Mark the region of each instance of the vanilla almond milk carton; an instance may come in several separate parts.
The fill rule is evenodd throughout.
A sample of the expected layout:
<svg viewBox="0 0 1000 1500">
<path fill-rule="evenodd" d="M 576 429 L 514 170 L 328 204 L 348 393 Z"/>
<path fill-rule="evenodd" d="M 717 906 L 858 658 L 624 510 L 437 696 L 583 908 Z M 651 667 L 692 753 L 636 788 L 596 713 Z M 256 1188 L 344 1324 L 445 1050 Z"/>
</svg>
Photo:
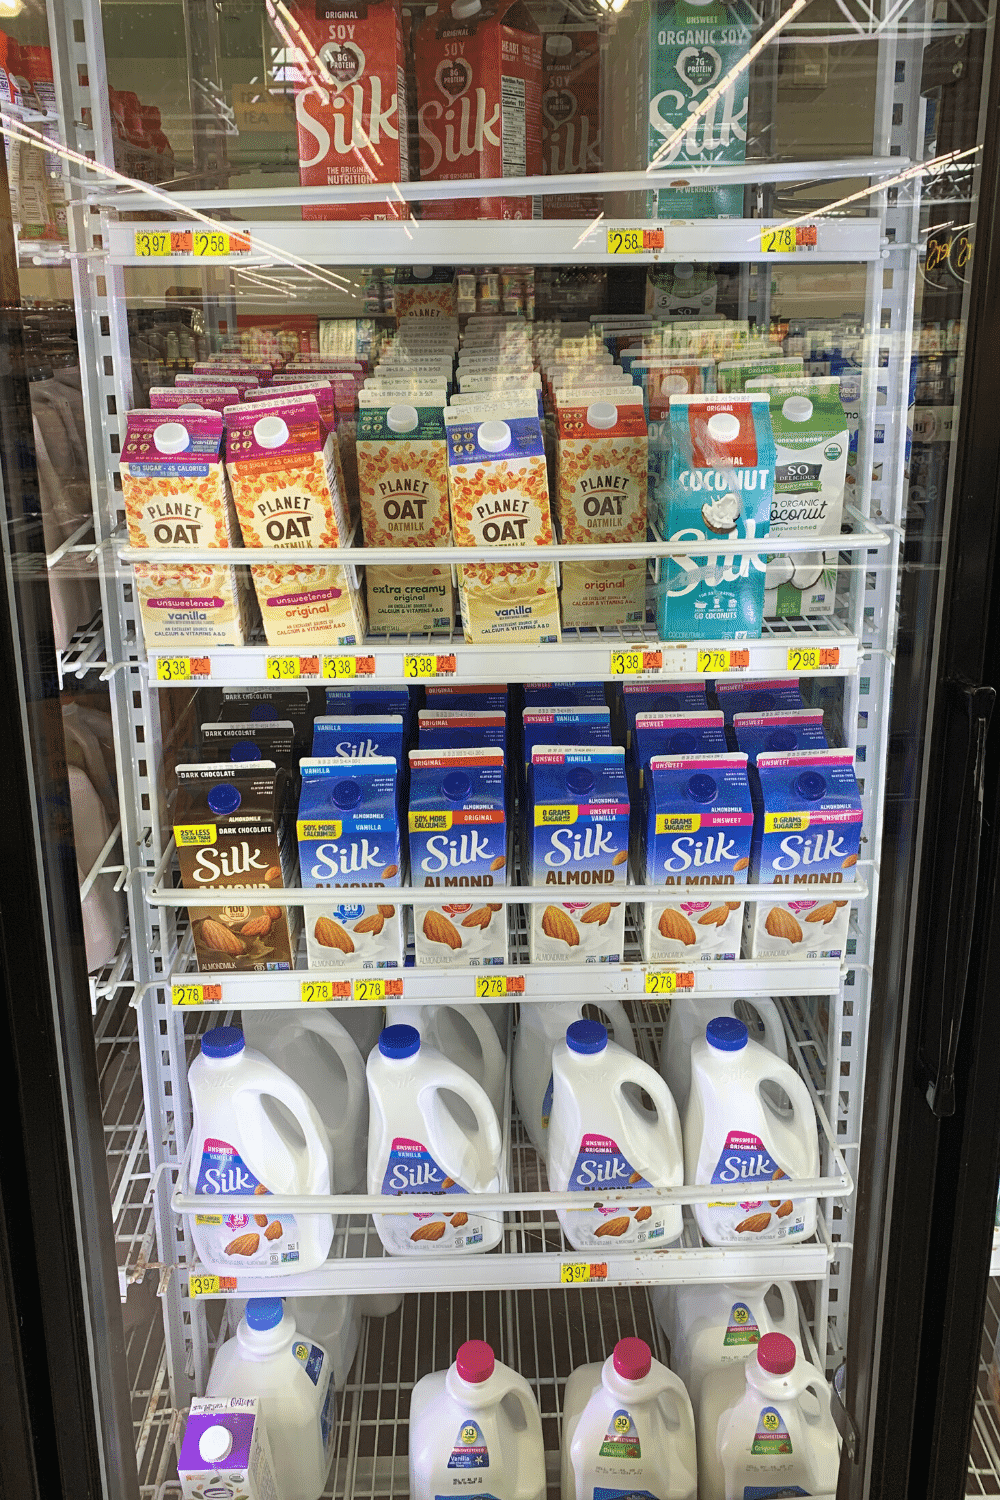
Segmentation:
<svg viewBox="0 0 1000 1500">
<path fill-rule="evenodd" d="M 624 955 L 624 926 L 629 854 L 629 800 L 621 746 L 572 747 L 536 745 L 532 751 L 528 784 L 526 846 L 529 884 L 551 890 L 552 902 L 529 907 L 529 953 L 532 964 L 621 962 Z"/>
<path fill-rule="evenodd" d="M 782 892 L 780 900 L 748 903 L 744 921 L 747 957 L 777 959 L 842 958 L 846 951 L 850 906 L 838 888 L 855 878 L 860 848 L 863 813 L 851 750 L 814 749 L 783 752 L 759 752 L 756 759 L 755 822 L 749 873 L 750 882 L 775 885 Z"/>
<path fill-rule="evenodd" d="M 400 403 L 363 410 L 359 420 L 357 454 L 363 531 L 366 547 L 436 547 L 451 542 L 447 452 L 442 408 Z M 451 565 L 382 566 L 369 563 L 366 568 L 369 625 L 373 631 L 422 633 L 452 626 L 455 617 Z"/>
<path fill-rule="evenodd" d="M 504 755 L 499 749 L 456 748 L 449 750 L 410 750 L 409 759 L 411 776 L 408 821 L 412 887 L 441 888 L 441 904 L 413 908 L 416 964 L 479 967 L 506 964 L 508 957 L 505 906 L 488 900 L 491 888 L 507 884 L 507 833 Z"/>
<path fill-rule="evenodd" d="M 242 399 L 239 389 L 233 385 L 203 385 L 194 388 L 179 386 L 154 386 L 149 389 L 149 405 L 152 410 L 215 411 L 221 413 L 226 406 L 235 404 Z"/>
<path fill-rule="evenodd" d="M 135 581 L 146 649 L 168 649 L 178 646 L 244 645 L 252 618 L 252 606 L 243 572 L 229 563 L 209 564 L 184 562 L 183 553 L 196 548 L 227 548 L 242 545 L 222 458 L 223 417 L 215 411 L 130 411 L 121 461 L 122 488 L 131 547 L 176 550 L 176 563 L 135 565 Z"/>
<path fill-rule="evenodd" d="M 338 485 L 337 433 L 323 430 L 316 396 L 304 393 L 226 408 L 227 465 L 246 546 L 291 549 L 346 546 L 350 543 L 351 527 L 345 498 Z M 256 564 L 250 567 L 269 645 L 315 647 L 359 644 L 364 638 L 366 623 L 363 601 L 348 568 L 336 565 L 290 564 Z"/>
<path fill-rule="evenodd" d="M 403 964 L 405 933 L 398 888 L 403 885 L 403 864 L 397 798 L 398 762 L 390 756 L 353 755 L 304 758 L 300 764 L 302 782 L 296 827 L 302 888 L 331 890 L 330 905 L 305 907 L 308 967 L 397 968 Z"/>
<path fill-rule="evenodd" d="M 745 753 L 651 756 L 643 772 L 640 860 L 646 885 L 684 887 L 676 901 L 646 900 L 644 918 L 644 953 L 646 960 L 679 963 L 705 958 L 734 959 L 739 958 L 744 905 L 737 888 L 747 883 L 754 815 Z"/>
<path fill-rule="evenodd" d="M 503 561 L 501 548 L 519 545 L 552 546 L 553 537 L 543 439 L 535 402 L 529 399 L 472 407 L 449 408 L 444 412 L 449 464 L 449 486 L 453 534 L 456 545 L 499 550 L 496 561 L 459 567 L 460 602 L 465 639 L 472 644 L 515 640 L 521 643 L 558 641 L 560 637 L 558 594 L 554 564 Z"/>
</svg>

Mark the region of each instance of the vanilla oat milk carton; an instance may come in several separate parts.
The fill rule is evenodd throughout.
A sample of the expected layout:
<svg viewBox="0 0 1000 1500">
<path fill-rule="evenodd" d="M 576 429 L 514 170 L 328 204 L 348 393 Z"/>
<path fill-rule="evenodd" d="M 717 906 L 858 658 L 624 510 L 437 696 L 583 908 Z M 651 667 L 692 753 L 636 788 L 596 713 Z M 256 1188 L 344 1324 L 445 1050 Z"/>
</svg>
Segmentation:
<svg viewBox="0 0 1000 1500">
<path fill-rule="evenodd" d="M 750 865 L 750 882 L 780 886 L 781 900 L 748 903 L 745 918 L 747 957 L 779 959 L 842 958 L 846 951 L 850 904 L 840 896 L 839 886 L 854 879 L 859 856 L 863 813 L 851 750 L 810 750 L 758 753 L 756 762 L 755 823 Z"/>
<path fill-rule="evenodd" d="M 531 905 L 529 923 L 529 950 L 531 963 L 586 962 L 621 962 L 624 952 L 624 926 L 629 846 L 629 801 L 621 746 L 575 747 L 535 745 L 530 761 L 525 850 L 530 885 L 552 890 L 552 903 Z"/>
<path fill-rule="evenodd" d="M 300 762 L 302 782 L 296 827 L 303 889 L 331 888 L 330 905 L 306 907 L 306 940 L 309 967 L 320 968 L 348 965 L 359 968 L 399 967 L 403 963 L 404 928 L 398 890 L 403 881 L 397 795 L 398 762 L 388 755 L 308 757 Z"/>
<path fill-rule="evenodd" d="M 649 900 L 645 904 L 644 953 L 647 961 L 685 962 L 703 958 L 732 959 L 739 958 L 744 906 L 738 888 L 747 883 L 754 816 L 745 753 L 651 756 L 645 770 L 642 792 L 641 857 L 646 885 L 685 887 L 676 901 Z"/>
<path fill-rule="evenodd" d="M 441 888 L 441 904 L 413 908 L 416 964 L 479 967 L 506 964 L 508 958 L 506 912 L 503 905 L 489 901 L 491 888 L 507 884 L 507 832 L 504 756 L 499 749 L 410 750 L 411 774 L 408 820 L 412 887 L 416 888 Z"/>
</svg>

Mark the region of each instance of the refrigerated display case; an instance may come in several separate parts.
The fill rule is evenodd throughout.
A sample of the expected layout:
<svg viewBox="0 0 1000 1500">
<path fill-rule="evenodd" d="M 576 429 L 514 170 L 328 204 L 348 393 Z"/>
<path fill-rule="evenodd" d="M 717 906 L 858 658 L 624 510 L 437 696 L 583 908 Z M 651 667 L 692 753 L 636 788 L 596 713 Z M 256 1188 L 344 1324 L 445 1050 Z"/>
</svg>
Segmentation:
<svg viewBox="0 0 1000 1500">
<path fill-rule="evenodd" d="M 543 38 L 588 38 L 583 83 L 558 73 L 563 44 L 546 52 L 545 94 L 508 88 L 497 108 L 506 143 L 475 177 L 441 179 L 427 92 L 441 24 L 433 6 L 405 7 L 397 42 L 397 130 L 384 160 L 370 120 L 325 184 L 298 163 L 318 139 L 320 107 L 362 109 L 365 55 L 353 33 L 317 62 L 312 9 L 254 0 L 152 5 L 51 0 L 0 18 L 8 43 L 0 112 L 11 189 L 2 272 L 9 360 L 1 422 L 12 610 L 3 619 L 9 698 L 23 710 L 3 730 L 19 804 L 35 821 L 11 822 L 4 947 L 12 974 L 15 901 L 23 874 L 35 948 L 19 959 L 35 1004 L 10 1003 L 10 1080 L 19 1137 L 41 1132 L 53 1164 L 16 1150 L 42 1276 L 11 1275 L 24 1332 L 11 1345 L 45 1353 L 46 1389 L 31 1361 L 10 1382 L 36 1417 L 24 1463 L 58 1470 L 62 1492 L 176 1497 L 179 1440 L 237 1300 L 266 1291 L 306 1298 L 406 1294 L 402 1311 L 365 1318 L 357 1357 L 337 1402 L 330 1495 L 406 1495 L 408 1392 L 479 1336 L 533 1385 L 542 1413 L 549 1493 L 557 1494 L 563 1392 L 571 1371 L 635 1332 L 671 1359 L 648 1295 L 655 1286 L 786 1281 L 795 1285 L 803 1350 L 834 1385 L 843 1495 L 962 1492 L 974 1405 L 985 1280 L 1000 1150 L 988 991 L 996 748 L 987 737 L 993 698 L 998 447 L 990 374 L 996 315 L 992 248 L 998 187 L 992 9 L 953 1 L 730 6 L 725 43 L 697 34 L 669 64 L 691 95 L 651 139 L 645 109 L 668 89 L 663 4 L 528 5 Z M 843 524 L 835 536 L 782 535 L 789 566 L 757 632 L 674 640 L 656 625 L 672 559 L 703 555 L 655 526 L 615 554 L 647 569 L 643 620 L 563 630 L 551 641 L 467 643 L 460 618 L 432 631 L 280 646 L 257 630 L 244 645 L 145 644 L 136 567 L 176 562 L 176 552 L 129 546 L 120 466 L 128 411 L 237 341 L 243 356 L 352 355 L 372 367 L 418 282 L 445 288 L 460 316 L 507 311 L 532 331 L 632 313 L 675 340 L 697 312 L 811 375 L 837 379 L 851 442 Z M 401 968 L 317 967 L 300 938 L 291 968 L 239 972 L 199 966 L 173 826 L 178 763 L 199 755 L 197 727 L 224 689 L 305 688 L 314 714 L 328 685 L 490 684 L 504 682 L 655 683 L 796 682 L 833 745 L 851 751 L 863 813 L 861 850 L 836 881 L 851 918 L 842 951 L 752 958 L 748 937 L 732 959 L 650 957 L 644 908 L 671 893 L 645 881 L 634 836 L 621 962 L 530 962 L 531 920 L 551 891 L 528 884 L 523 850 L 511 847 L 512 883 L 490 889 L 508 929 L 506 963 L 415 964 L 412 932 L 437 898 L 411 881 L 394 898 L 409 915 L 409 947 Z M 505 1005 L 508 1044 L 520 1004 L 624 1002 L 639 1056 L 658 1065 L 666 1009 L 676 992 L 718 999 L 720 1011 L 771 998 L 816 1113 L 821 1167 L 796 1190 L 819 1205 L 818 1233 L 804 1243 L 706 1245 L 691 1214 L 711 1188 L 669 1189 L 686 1214 L 679 1245 L 587 1257 L 572 1249 L 505 1078 L 502 1187 L 479 1202 L 503 1214 L 502 1241 L 491 1254 L 400 1260 L 383 1255 L 373 1219 L 380 1195 L 339 1192 L 307 1205 L 339 1216 L 330 1256 L 316 1269 L 280 1277 L 221 1276 L 199 1263 L 191 1230 L 189 1066 L 208 1027 L 315 1004 L 337 1017 L 360 1005 Z M 75 879 L 68 863 L 58 695 L 107 693 L 119 804 Z M 67 340 L 79 365 L 87 467 L 26 430 L 32 372 L 45 385 Z M 122 934 L 97 965 L 84 956 L 77 907 L 102 882 Z M 342 566 L 360 587 L 375 554 L 358 531 L 340 546 L 296 551 L 297 564 Z M 268 889 L 269 908 L 315 923 L 330 894 L 296 884 Z M 592 172 L 561 176 L 571 123 L 603 131 Z M 515 564 L 587 562 L 587 545 L 511 547 Z M 88 486 L 92 517 L 64 504 L 58 536 L 37 524 L 72 481 Z M 71 587 L 53 588 L 54 638 L 42 578 L 71 563 L 77 619 L 60 635 Z M 356 411 L 338 409 L 338 443 L 350 487 L 355 481 Z M 282 549 L 230 547 L 227 562 L 281 566 Z M 432 552 L 442 569 L 468 567 L 483 551 L 445 544 Z M 827 598 L 799 614 L 787 589 L 815 587 L 818 557 Z M 45 1444 L 41 1412 L 80 1436 L 78 1474 L 67 1437 Z M 720 556 L 772 554 L 761 540 L 713 543 Z M 232 911 L 231 888 L 199 893 L 199 911 Z M 378 566 L 412 566 L 413 549 L 378 546 Z M 601 332 L 619 367 L 625 342 L 611 321 Z M 524 139 L 503 111 L 527 96 Z M 302 1213 L 302 1202 L 275 1192 L 269 1210 Z M 975 1415 L 977 1441 L 990 1447 L 982 1396 Z M 19 1256 L 4 1183 L 7 1251 Z M 738 894 L 763 903 L 772 887 L 750 883 Z M 210 566 L 219 553 L 193 548 L 185 561 Z"/>
</svg>

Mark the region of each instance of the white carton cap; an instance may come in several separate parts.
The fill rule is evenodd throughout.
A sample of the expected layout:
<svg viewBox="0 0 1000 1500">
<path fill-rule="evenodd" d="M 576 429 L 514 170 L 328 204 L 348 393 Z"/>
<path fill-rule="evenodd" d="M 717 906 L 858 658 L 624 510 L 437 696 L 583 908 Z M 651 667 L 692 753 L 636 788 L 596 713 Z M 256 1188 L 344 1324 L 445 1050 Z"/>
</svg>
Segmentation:
<svg viewBox="0 0 1000 1500">
<path fill-rule="evenodd" d="M 590 426 L 597 429 L 609 429 L 616 425 L 618 417 L 617 407 L 609 402 L 596 402 L 587 407 L 587 421 Z"/>
<path fill-rule="evenodd" d="M 813 412 L 813 403 L 806 397 L 802 395 L 794 395 L 787 398 L 783 404 L 782 409 L 782 416 L 789 421 L 798 423 L 808 421 Z"/>
<path fill-rule="evenodd" d="M 190 445 L 190 439 L 186 428 L 182 423 L 174 421 L 168 421 L 158 425 L 153 432 L 153 442 L 158 452 L 165 454 L 178 454 L 187 450 Z"/>
<path fill-rule="evenodd" d="M 228 1428 L 219 1423 L 206 1429 L 200 1437 L 198 1446 L 200 1456 L 209 1464 L 216 1465 L 226 1458 L 232 1450 L 233 1436 Z"/>
<path fill-rule="evenodd" d="M 386 418 L 387 424 L 391 431 L 399 433 L 411 432 L 417 428 L 419 419 L 417 409 L 411 405 L 403 403 L 388 408 Z"/>
<path fill-rule="evenodd" d="M 673 274 L 675 279 L 687 280 L 692 278 L 694 274 L 694 266 L 690 263 L 675 263 L 673 270 Z M 697 0 L 693 1 L 697 4 Z"/>
<path fill-rule="evenodd" d="M 254 439 L 263 447 L 270 449 L 278 448 L 288 441 L 290 435 L 287 425 L 280 416 L 270 415 L 261 418 L 254 424 L 253 433 Z"/>
<path fill-rule="evenodd" d="M 547 36 L 545 42 L 545 50 L 551 57 L 565 57 L 572 51 L 572 37 L 563 33 L 552 33 Z"/>
<path fill-rule="evenodd" d="M 505 451 L 511 444 L 511 431 L 509 425 L 501 420 L 484 422 L 479 426 L 477 435 L 478 441 L 482 448 L 491 453 L 497 453 Z"/>
<path fill-rule="evenodd" d="M 725 443 L 733 442 L 739 435 L 740 427 L 739 420 L 733 413 L 714 413 L 709 419 L 707 425 L 708 434 L 715 441 Z"/>
</svg>

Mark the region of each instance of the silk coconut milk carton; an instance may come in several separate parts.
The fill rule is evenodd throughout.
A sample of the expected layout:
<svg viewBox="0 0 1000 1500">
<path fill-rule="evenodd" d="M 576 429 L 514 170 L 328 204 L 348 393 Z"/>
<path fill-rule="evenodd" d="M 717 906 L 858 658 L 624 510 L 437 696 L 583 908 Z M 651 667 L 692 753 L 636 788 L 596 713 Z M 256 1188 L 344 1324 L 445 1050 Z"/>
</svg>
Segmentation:
<svg viewBox="0 0 1000 1500">
<path fill-rule="evenodd" d="M 838 888 L 854 879 L 859 856 L 863 813 L 851 750 L 813 750 L 757 753 L 756 819 L 750 862 L 750 882 L 775 885 L 782 892 L 780 900 L 748 903 L 745 919 L 747 956 L 777 959 L 842 958 L 846 951 L 850 906 Z"/>
<path fill-rule="evenodd" d="M 504 755 L 499 749 L 458 748 L 450 750 L 410 750 L 409 757 L 411 775 L 408 820 L 412 887 L 440 888 L 441 902 L 413 908 L 416 964 L 480 967 L 507 964 L 507 915 L 503 905 L 489 900 L 491 888 L 507 885 L 507 832 Z"/>
<path fill-rule="evenodd" d="M 620 962 L 624 955 L 624 925 L 629 849 L 629 801 L 621 746 L 584 746 L 534 745 L 529 768 L 525 850 L 529 884 L 551 890 L 552 902 L 530 906 L 529 947 L 531 963 L 588 962 Z"/>
<path fill-rule="evenodd" d="M 672 396 L 670 404 L 671 438 L 666 534 L 670 541 L 707 542 L 706 554 L 669 556 L 663 564 L 657 614 L 662 639 L 749 639 L 761 635 L 766 560 L 762 552 L 712 553 L 712 542 L 752 541 L 768 537 L 774 485 L 775 457 L 766 397 L 753 395 L 737 396 Z"/>
<path fill-rule="evenodd" d="M 644 953 L 647 961 L 667 960 L 674 963 L 704 958 L 738 959 L 744 910 L 738 887 L 747 883 L 754 815 L 745 753 L 651 757 L 644 773 L 642 815 L 642 861 L 646 885 L 684 887 L 677 900 L 645 902 Z"/>
<path fill-rule="evenodd" d="M 331 888 L 330 905 L 305 907 L 308 966 L 318 968 L 348 965 L 363 968 L 399 967 L 403 961 L 404 929 L 398 889 L 402 884 L 403 853 L 400 842 L 397 792 L 398 762 L 388 755 L 309 757 L 301 761 L 302 786 L 296 827 L 303 889 Z"/>
</svg>

